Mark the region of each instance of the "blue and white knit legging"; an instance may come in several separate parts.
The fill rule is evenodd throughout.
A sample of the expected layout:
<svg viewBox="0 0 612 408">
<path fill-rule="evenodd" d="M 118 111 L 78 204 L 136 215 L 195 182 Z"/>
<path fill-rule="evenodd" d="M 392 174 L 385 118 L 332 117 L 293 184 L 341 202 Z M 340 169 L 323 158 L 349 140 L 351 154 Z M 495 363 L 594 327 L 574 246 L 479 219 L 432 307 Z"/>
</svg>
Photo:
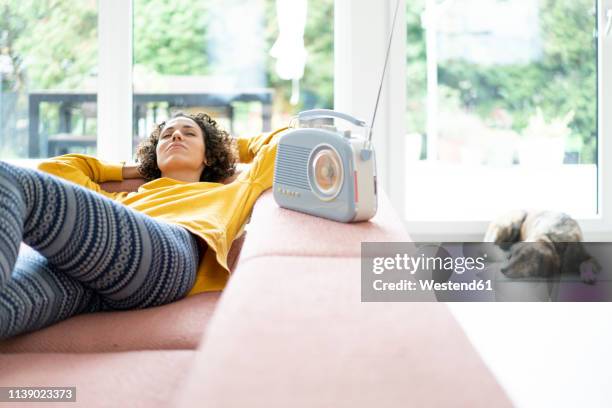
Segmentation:
<svg viewBox="0 0 612 408">
<path fill-rule="evenodd" d="M 108 310 L 138 309 L 165 304 L 185 297 L 194 284 L 199 258 L 197 240 L 190 232 L 180 226 L 161 222 L 78 185 L 39 171 L 22 168 L 0 161 L 0 339 L 39 329 L 77 314 Z M 22 241 L 32 249 L 26 249 L 19 250 Z"/>
</svg>

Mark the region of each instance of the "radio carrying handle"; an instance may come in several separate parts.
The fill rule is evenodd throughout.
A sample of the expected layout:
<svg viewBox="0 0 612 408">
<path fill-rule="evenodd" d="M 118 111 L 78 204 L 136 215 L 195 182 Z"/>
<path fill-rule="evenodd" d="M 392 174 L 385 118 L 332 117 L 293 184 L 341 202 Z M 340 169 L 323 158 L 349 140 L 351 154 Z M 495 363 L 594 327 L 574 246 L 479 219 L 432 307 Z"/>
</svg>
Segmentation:
<svg viewBox="0 0 612 408">
<path fill-rule="evenodd" d="M 362 120 L 360 120 L 348 114 L 328 109 L 314 109 L 301 112 L 298 115 L 298 120 L 303 121 L 325 118 L 330 118 L 343 119 L 357 126 L 363 127 L 367 127 L 367 124 Z"/>
<path fill-rule="evenodd" d="M 297 116 L 298 121 L 305 121 L 323 118 L 343 119 L 357 126 L 369 129 L 366 123 L 362 120 L 360 120 L 348 114 L 328 109 L 315 109 L 301 112 Z M 360 157 L 364 160 L 368 161 L 371 157 L 371 142 L 368 138 L 364 138 L 364 146 L 360 152 Z"/>
</svg>

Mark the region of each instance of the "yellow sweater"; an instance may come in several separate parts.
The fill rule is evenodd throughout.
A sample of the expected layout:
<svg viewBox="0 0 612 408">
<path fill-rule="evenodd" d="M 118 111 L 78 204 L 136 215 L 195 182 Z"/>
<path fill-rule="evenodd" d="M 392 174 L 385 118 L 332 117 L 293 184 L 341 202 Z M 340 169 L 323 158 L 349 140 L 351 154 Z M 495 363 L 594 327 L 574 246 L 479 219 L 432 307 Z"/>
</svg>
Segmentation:
<svg viewBox="0 0 612 408">
<path fill-rule="evenodd" d="M 111 163 L 101 161 L 91 156 L 79 154 L 68 154 L 46 160 L 39 165 L 38 169 L 66 179 L 102 194 L 129 207 L 155 218 L 183 226 L 208 244 L 208 248 L 200 261 L 195 284 L 187 296 L 207 291 L 215 291 L 223 289 L 229 277 L 227 258 L 231 244 L 250 214 L 255 202 L 262 192 L 272 186 L 275 156 L 278 140 L 286 127 L 273 132 L 250 138 L 237 138 L 240 163 L 252 163 L 248 170 L 240 173 L 234 181 L 228 184 L 205 182 L 184 182 L 164 177 L 145 183 L 135 192 L 110 193 L 103 190 L 98 183 L 115 180 L 122 180 L 122 168 L 125 162 Z"/>
</svg>

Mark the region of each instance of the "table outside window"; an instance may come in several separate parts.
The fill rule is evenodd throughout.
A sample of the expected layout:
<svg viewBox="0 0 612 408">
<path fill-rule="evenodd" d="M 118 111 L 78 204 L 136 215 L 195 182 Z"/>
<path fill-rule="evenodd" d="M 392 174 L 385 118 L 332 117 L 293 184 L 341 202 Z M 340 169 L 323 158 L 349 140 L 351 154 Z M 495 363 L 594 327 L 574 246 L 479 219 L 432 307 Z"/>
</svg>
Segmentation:
<svg viewBox="0 0 612 408">
<path fill-rule="evenodd" d="M 96 146 L 97 135 L 77 134 L 72 134 L 72 108 L 77 105 L 88 104 L 95 104 L 97 100 L 97 94 L 93 93 L 57 91 L 37 91 L 29 94 L 29 121 L 28 156 L 32 158 L 56 156 L 69 147 L 78 146 Z M 230 122 L 230 133 L 233 133 L 234 117 L 234 109 L 232 104 L 236 102 L 260 102 L 262 106 L 262 119 L 263 131 L 271 131 L 272 101 L 273 89 L 267 88 L 248 89 L 225 93 L 134 93 L 133 98 L 133 135 L 137 135 L 139 119 L 146 118 L 147 103 L 168 103 L 169 108 L 185 108 L 190 107 L 215 108 L 224 110 Z M 57 134 L 49 135 L 45 132 L 41 132 L 40 123 L 40 105 L 45 102 L 59 104 L 59 121 Z M 155 121 L 157 113 L 153 113 Z"/>
</svg>

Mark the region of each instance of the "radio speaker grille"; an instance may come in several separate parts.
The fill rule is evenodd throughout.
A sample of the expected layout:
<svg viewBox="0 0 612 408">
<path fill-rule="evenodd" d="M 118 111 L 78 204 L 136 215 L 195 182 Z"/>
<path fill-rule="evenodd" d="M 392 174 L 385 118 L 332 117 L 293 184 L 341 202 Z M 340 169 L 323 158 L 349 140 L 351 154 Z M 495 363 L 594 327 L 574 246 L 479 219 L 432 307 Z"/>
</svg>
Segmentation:
<svg viewBox="0 0 612 408">
<path fill-rule="evenodd" d="M 276 169 L 274 179 L 276 183 L 303 189 L 310 190 L 310 188 L 307 177 L 308 158 L 312 149 L 283 144 L 279 144 L 277 155 Z"/>
</svg>

